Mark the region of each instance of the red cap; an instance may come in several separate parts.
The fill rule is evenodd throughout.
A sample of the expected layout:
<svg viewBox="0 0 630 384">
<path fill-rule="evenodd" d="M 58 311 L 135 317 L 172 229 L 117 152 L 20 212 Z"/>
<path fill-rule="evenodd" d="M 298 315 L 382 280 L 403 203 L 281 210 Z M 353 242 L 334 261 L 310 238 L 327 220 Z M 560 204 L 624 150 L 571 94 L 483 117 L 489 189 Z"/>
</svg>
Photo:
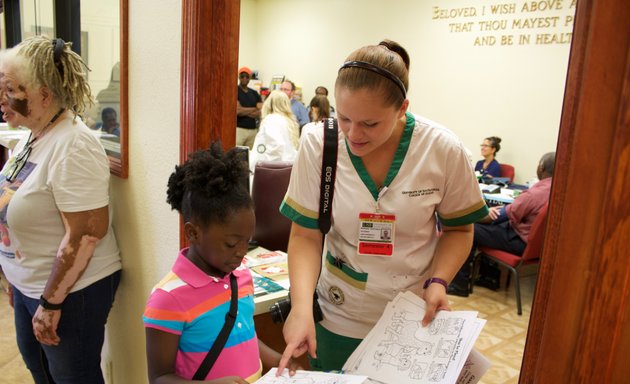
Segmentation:
<svg viewBox="0 0 630 384">
<path fill-rule="evenodd" d="M 252 70 L 250 68 L 243 66 L 245 67 L 241 67 L 238 72 L 239 75 L 244 72 L 251 76 L 252 76 Z"/>
</svg>

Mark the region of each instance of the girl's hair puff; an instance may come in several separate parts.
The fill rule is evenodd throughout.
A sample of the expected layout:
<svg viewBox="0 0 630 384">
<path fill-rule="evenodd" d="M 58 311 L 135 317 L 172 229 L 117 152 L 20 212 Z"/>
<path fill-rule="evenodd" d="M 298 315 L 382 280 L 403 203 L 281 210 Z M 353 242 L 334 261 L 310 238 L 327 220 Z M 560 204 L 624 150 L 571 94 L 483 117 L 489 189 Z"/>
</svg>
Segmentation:
<svg viewBox="0 0 630 384">
<path fill-rule="evenodd" d="M 193 221 L 204 228 L 213 223 L 223 223 L 229 215 L 243 208 L 253 209 L 253 203 L 244 181 L 248 178 L 249 172 L 246 162 L 240 157 L 235 147 L 224 153 L 220 142 L 213 142 L 209 149 L 192 153 L 182 165 L 175 167 L 175 171 L 169 177 L 167 188 L 167 202 L 182 215 L 186 222 Z"/>
</svg>

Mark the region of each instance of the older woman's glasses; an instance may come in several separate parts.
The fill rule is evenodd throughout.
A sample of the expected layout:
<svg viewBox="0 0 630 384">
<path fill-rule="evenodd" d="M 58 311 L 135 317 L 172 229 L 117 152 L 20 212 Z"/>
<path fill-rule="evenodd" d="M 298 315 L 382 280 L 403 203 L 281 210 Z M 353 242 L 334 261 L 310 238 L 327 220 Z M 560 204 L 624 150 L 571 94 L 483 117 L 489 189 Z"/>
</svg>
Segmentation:
<svg viewBox="0 0 630 384">
<path fill-rule="evenodd" d="M 32 150 L 32 145 L 35 140 L 36 139 L 30 140 L 30 135 L 27 143 L 20 153 L 14 158 L 13 163 L 8 171 L 8 174 L 5 179 L 9 182 L 13 182 L 17 177 L 25 165 Z"/>
<path fill-rule="evenodd" d="M 491 145 L 485 144 L 481 144 L 480 147 L 483 148 L 491 147 Z"/>
</svg>

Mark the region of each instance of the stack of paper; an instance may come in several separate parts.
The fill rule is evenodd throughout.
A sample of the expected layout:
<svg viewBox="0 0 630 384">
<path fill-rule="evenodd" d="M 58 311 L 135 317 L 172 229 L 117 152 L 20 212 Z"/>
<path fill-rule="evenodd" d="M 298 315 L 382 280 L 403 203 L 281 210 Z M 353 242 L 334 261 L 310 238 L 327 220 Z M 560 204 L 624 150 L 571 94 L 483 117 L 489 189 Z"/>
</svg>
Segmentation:
<svg viewBox="0 0 630 384">
<path fill-rule="evenodd" d="M 485 324 L 485 320 L 477 318 L 478 313 L 474 311 L 439 311 L 430 325 L 422 328 L 421 321 L 425 313 L 426 305 L 422 299 L 410 292 L 399 293 L 387 306 L 381 318 L 344 365 L 343 370 L 348 373 L 366 375 L 374 383 L 462 383 L 475 384 L 490 366 L 489 361 L 476 351 L 471 353 L 475 342 Z"/>
</svg>

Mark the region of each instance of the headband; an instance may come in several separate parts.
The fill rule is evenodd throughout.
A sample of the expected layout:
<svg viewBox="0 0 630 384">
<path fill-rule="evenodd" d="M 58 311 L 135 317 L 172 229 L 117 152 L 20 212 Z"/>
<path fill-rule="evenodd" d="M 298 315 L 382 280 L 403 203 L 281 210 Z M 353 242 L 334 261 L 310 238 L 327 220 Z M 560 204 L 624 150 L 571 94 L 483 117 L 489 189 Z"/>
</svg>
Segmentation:
<svg viewBox="0 0 630 384">
<path fill-rule="evenodd" d="M 61 55 L 65 47 L 65 43 L 64 40 L 60 38 L 57 38 L 52 40 L 53 47 L 54 49 L 54 53 L 53 57 L 55 64 L 59 64 L 60 62 Z"/>
<path fill-rule="evenodd" d="M 394 82 L 401 91 L 404 99 L 406 96 L 406 90 L 404 85 L 400 78 L 389 71 L 385 69 L 370 63 L 362 61 L 347 61 L 340 67 L 339 71 L 345 68 L 349 68 L 353 67 L 365 69 L 371 71 L 380 75 Z"/>
</svg>

